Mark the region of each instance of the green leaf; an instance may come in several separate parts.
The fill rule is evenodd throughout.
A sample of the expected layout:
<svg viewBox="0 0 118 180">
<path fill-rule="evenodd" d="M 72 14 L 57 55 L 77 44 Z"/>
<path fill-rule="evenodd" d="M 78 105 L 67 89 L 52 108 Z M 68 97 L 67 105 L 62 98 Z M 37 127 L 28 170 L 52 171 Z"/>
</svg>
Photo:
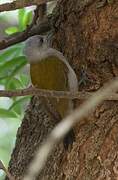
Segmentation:
<svg viewBox="0 0 118 180">
<path fill-rule="evenodd" d="M 6 89 L 9 89 L 9 87 L 13 77 L 18 74 L 18 73 L 27 63 L 27 61 L 25 57 L 24 56 L 21 62 L 20 60 L 20 62 L 11 73 L 7 79 Z"/>
<path fill-rule="evenodd" d="M 15 74 L 16 74 L 15 71 L 20 70 L 18 69 L 22 67 L 20 66 L 23 66 L 27 64 L 27 61 L 25 56 L 21 56 L 17 57 L 13 59 L 10 61 L 3 63 L 5 64 L 0 65 L 0 77 L 2 78 L 4 76 L 8 76 L 8 78 L 9 78 Z"/>
<path fill-rule="evenodd" d="M 20 97 L 18 100 L 14 101 L 14 103 L 10 106 L 9 110 L 11 111 L 12 110 L 16 112 L 17 114 L 21 114 L 23 112 L 24 108 L 24 107 L 29 100 L 30 100 L 30 96 L 25 96 L 27 97 Z"/>
<path fill-rule="evenodd" d="M 28 86 L 30 82 L 30 77 L 28 75 L 24 74 L 20 74 L 19 77 L 20 81 L 22 84 L 22 88 L 24 88 Z"/>
<path fill-rule="evenodd" d="M 31 24 L 32 20 L 32 11 L 29 12 L 28 11 L 24 17 L 23 21 L 23 25 L 25 29 L 27 26 L 27 25 Z"/>
<path fill-rule="evenodd" d="M 10 75 L 9 79 L 10 77 L 10 79 L 15 75 L 27 64 L 27 60 L 26 60 L 25 56 L 21 56 L 21 57 L 16 58 L 19 62 L 15 68 Z"/>
<path fill-rule="evenodd" d="M 5 109 L 0 108 L 0 118 L 17 118 L 18 117 L 16 113 L 14 111 L 10 111 Z"/>
<path fill-rule="evenodd" d="M 19 28 L 20 31 L 23 31 L 25 29 L 24 26 L 23 21 L 26 11 L 24 7 L 23 9 L 19 9 L 18 14 Z"/>
<path fill-rule="evenodd" d="M 25 87 L 23 86 L 21 81 L 17 78 L 16 77 L 12 77 L 11 82 L 10 80 L 9 88 L 7 84 L 8 89 L 21 89 Z M 8 77 L 7 76 L 7 78 L 8 78 Z M 8 80 L 7 79 L 7 81 L 8 81 Z M 6 81 L 6 83 L 7 83 L 7 82 Z"/>
<path fill-rule="evenodd" d="M 16 26 L 12 26 L 12 27 L 7 28 L 5 31 L 6 34 L 10 35 L 19 31 L 17 27 Z"/>
<path fill-rule="evenodd" d="M 27 11 L 24 7 L 22 10 L 21 8 L 18 12 L 19 27 L 19 31 L 22 31 L 26 29 L 27 25 L 28 25 L 32 22 L 32 18 L 33 16 L 32 11 Z"/>
<path fill-rule="evenodd" d="M 0 72 L 1 74 L 5 73 L 5 75 L 7 70 L 9 73 L 11 72 L 14 67 L 15 69 L 15 66 L 18 66 L 16 65 L 20 63 L 18 62 L 17 58 L 13 58 L 12 60 L 6 62 L 0 66 Z"/>
<path fill-rule="evenodd" d="M 5 63 L 7 61 L 11 60 L 11 59 L 16 57 L 20 55 L 21 53 L 22 47 L 21 43 L 20 45 L 16 45 L 11 47 L 7 49 L 2 53 L 0 55 L 0 64 L 3 63 Z"/>
</svg>

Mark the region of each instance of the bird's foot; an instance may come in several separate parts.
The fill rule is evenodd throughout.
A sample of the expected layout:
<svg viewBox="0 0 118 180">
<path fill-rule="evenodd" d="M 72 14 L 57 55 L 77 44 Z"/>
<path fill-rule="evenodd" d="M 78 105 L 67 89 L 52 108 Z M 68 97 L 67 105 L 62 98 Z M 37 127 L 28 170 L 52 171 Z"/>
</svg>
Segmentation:
<svg viewBox="0 0 118 180">
<path fill-rule="evenodd" d="M 93 81 L 89 79 L 91 78 L 89 78 L 85 67 L 82 67 L 80 71 L 80 79 L 78 85 L 81 86 L 82 85 L 86 86 L 87 82 L 91 82 L 90 83 Z"/>
</svg>

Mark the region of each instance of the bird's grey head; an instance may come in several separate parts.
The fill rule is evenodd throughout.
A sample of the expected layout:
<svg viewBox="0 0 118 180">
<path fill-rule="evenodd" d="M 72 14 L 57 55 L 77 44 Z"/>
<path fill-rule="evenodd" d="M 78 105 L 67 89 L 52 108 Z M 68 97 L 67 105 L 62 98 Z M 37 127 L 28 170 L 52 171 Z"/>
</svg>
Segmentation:
<svg viewBox="0 0 118 180">
<path fill-rule="evenodd" d="M 35 61 L 39 60 L 39 57 L 41 57 L 48 47 L 48 43 L 46 41 L 46 37 L 44 36 L 36 35 L 31 37 L 27 40 L 26 41 L 24 51 L 24 53 L 30 62 L 31 61 Z"/>
</svg>

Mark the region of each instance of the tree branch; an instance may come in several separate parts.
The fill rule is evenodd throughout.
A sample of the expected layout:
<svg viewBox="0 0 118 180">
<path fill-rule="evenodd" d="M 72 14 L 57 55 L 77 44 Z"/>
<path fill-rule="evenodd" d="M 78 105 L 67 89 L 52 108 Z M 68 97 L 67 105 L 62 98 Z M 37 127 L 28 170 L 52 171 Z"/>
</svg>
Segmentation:
<svg viewBox="0 0 118 180">
<path fill-rule="evenodd" d="M 38 24 L 36 26 L 37 19 L 39 15 L 39 10 L 40 6 L 39 5 L 45 5 L 46 1 L 47 2 L 51 0 L 39 0 L 41 1 L 37 1 L 38 3 L 36 4 L 39 4 L 35 10 L 34 12 L 34 16 L 32 22 L 23 32 L 19 32 L 15 33 L 12 35 L 11 35 L 0 41 L 0 50 L 4 49 L 8 47 L 17 43 L 19 43 L 23 41 L 24 41 L 31 36 L 38 34 L 46 33 L 47 32 L 51 30 L 50 19 L 49 17 L 46 18 Z M 10 7 L 10 8 L 15 6 L 16 8 L 16 5 L 19 9 L 19 5 L 23 5 L 22 6 L 26 4 L 26 3 L 28 4 L 32 2 L 30 1 L 29 0 L 24 2 L 20 1 L 15 1 L 11 3 L 8 3 L 0 5 L 0 9 L 4 7 Z M 14 2 L 15 4 L 15 5 L 13 4 Z M 34 0 L 33 2 L 35 2 Z"/>
<path fill-rule="evenodd" d="M 42 22 L 38 25 L 32 27 L 30 31 L 29 32 L 29 28 L 22 32 L 16 33 L 0 41 L 0 50 L 4 49 L 8 47 L 17 43 L 23 42 L 24 41 L 31 36 L 38 34 L 46 33 L 47 32 L 51 30 L 51 28 L 50 24 L 48 20 L 46 20 Z"/>
<path fill-rule="evenodd" d="M 53 0 L 19 0 L 21 1 L 17 0 L 15 1 L 14 1 L 10 3 L 1 4 L 0 7 L 0 12 L 7 11 L 9 11 L 19 9 L 21 8 L 30 6 L 35 5 L 41 5 L 46 3 L 50 1 L 55 1 Z"/>
<path fill-rule="evenodd" d="M 3 170 L 6 174 L 9 179 L 10 180 L 15 180 L 15 179 L 9 172 L 4 165 L 0 159 L 0 170 Z"/>
<path fill-rule="evenodd" d="M 26 176 L 22 179 L 25 180 L 32 180 L 36 178 L 36 177 L 41 171 L 45 165 L 48 157 L 53 149 L 54 145 L 58 143 L 61 139 L 65 137 L 65 136 L 74 125 L 78 122 L 80 123 L 83 119 L 84 118 L 88 116 L 95 108 L 98 105 L 103 101 L 104 101 L 106 96 L 107 98 L 112 93 L 118 90 L 118 78 L 114 79 L 116 80 L 111 81 L 101 88 L 86 101 L 80 106 L 75 110 L 68 116 L 61 121 L 52 131 L 48 136 L 46 141 L 41 145 L 37 151 L 37 152 L 28 168 L 28 170 Z"/>
<path fill-rule="evenodd" d="M 75 99 L 75 98 L 77 99 L 84 100 L 82 99 L 87 99 L 92 95 L 95 93 L 86 92 L 82 92 L 82 91 L 76 93 L 72 93 L 68 91 L 53 91 L 55 90 L 51 91 L 51 90 L 40 89 L 33 87 L 28 87 L 30 88 L 16 90 L 10 91 L 4 90 L 0 90 L 0 97 L 15 97 L 20 96 L 37 95 L 43 97 L 47 97 L 60 98 Z M 118 100 L 118 94 L 116 93 L 114 93 L 109 96 L 104 97 L 105 100 Z"/>
</svg>

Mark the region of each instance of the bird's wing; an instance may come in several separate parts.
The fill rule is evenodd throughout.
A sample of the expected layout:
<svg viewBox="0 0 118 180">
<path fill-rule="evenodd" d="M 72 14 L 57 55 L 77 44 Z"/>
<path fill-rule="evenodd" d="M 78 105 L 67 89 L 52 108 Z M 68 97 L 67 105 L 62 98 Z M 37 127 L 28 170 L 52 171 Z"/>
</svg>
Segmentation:
<svg viewBox="0 0 118 180">
<path fill-rule="evenodd" d="M 61 52 L 55 49 L 51 48 L 49 48 L 46 54 L 48 54 L 45 56 L 49 56 L 53 55 L 54 56 L 66 65 L 65 68 L 66 72 L 65 70 L 66 76 L 68 80 L 67 85 L 68 83 L 68 90 L 72 91 L 70 92 L 74 92 L 78 91 L 78 80 L 76 75 L 74 71 L 67 60 Z"/>
</svg>

